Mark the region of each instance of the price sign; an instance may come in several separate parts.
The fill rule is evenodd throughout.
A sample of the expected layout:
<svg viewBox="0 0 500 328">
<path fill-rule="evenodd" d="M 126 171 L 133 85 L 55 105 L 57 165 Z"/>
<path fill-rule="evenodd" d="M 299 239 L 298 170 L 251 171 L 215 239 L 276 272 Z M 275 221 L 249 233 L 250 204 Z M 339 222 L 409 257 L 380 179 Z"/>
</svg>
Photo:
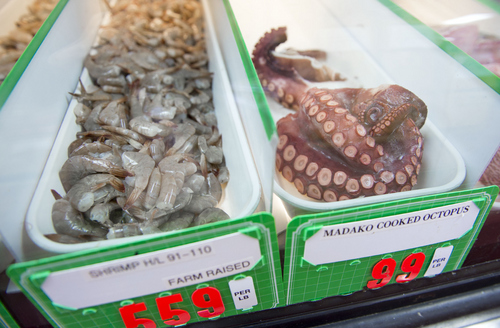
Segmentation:
<svg viewBox="0 0 500 328">
<path fill-rule="evenodd" d="M 283 303 L 279 255 L 274 220 L 271 215 L 263 213 L 246 218 L 224 221 L 156 236 L 129 244 L 102 249 L 80 252 L 12 265 L 8 270 L 8 275 L 33 302 L 54 326 L 91 327 L 154 327 L 175 326 L 276 307 Z"/>
<path fill-rule="evenodd" d="M 470 250 L 485 220 L 498 191 L 497 187 L 488 187 L 471 191 L 462 191 L 341 210 L 330 213 L 297 217 L 288 225 L 285 256 L 284 277 L 287 304 L 320 299 L 329 296 L 348 294 L 365 289 L 377 289 L 393 283 L 403 284 L 418 278 L 432 276 L 459 268 Z"/>
</svg>

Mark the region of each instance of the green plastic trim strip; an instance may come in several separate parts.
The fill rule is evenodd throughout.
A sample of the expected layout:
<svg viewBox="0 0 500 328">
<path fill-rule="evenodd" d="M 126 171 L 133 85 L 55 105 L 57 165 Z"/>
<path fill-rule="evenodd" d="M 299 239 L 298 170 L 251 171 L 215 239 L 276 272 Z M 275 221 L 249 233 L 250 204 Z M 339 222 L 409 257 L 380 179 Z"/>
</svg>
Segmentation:
<svg viewBox="0 0 500 328">
<path fill-rule="evenodd" d="M 0 111 L 1 109 L 24 72 L 52 27 L 69 0 L 60 0 L 54 8 L 28 45 L 3 82 L 0 86 Z"/>
<path fill-rule="evenodd" d="M 500 94 L 500 77 L 497 76 L 462 50 L 446 39 L 440 34 L 410 14 L 390 0 L 377 0 L 398 16 L 439 47 L 444 51 L 490 87 L 495 91 Z"/>
<path fill-rule="evenodd" d="M 500 3 L 497 2 L 492 0 L 476 0 L 479 2 L 483 4 L 493 10 L 500 14 Z"/>
<path fill-rule="evenodd" d="M 8 311 L 4 305 L 0 300 L 0 326 L 10 328 L 17 328 L 21 327 L 18 324 Z"/>
<path fill-rule="evenodd" d="M 276 133 L 276 128 L 264 93 L 252 62 L 247 48 L 243 40 L 243 38 L 230 4 L 228 0 L 224 0 L 224 4 L 226 11 L 235 39 L 247 76 L 251 85 L 253 94 L 256 101 L 268 140 L 271 140 L 272 135 Z"/>
</svg>

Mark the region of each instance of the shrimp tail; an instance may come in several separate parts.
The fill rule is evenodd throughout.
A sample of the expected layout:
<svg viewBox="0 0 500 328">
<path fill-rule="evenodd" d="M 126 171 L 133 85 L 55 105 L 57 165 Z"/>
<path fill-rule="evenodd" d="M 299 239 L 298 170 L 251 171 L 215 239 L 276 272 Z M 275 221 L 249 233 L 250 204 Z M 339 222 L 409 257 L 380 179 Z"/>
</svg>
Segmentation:
<svg viewBox="0 0 500 328">
<path fill-rule="evenodd" d="M 137 200 L 141 194 L 143 190 L 142 190 L 139 188 L 134 188 L 127 199 L 123 208 L 125 210 L 129 209 Z"/>
<path fill-rule="evenodd" d="M 120 168 L 111 168 L 109 173 L 117 177 L 124 178 L 129 176 L 133 176 L 135 175 L 131 172 L 127 170 Z"/>
<path fill-rule="evenodd" d="M 109 184 L 116 190 L 120 192 L 125 192 L 125 187 L 123 183 L 123 181 L 116 177 L 109 181 Z"/>
<path fill-rule="evenodd" d="M 56 191 L 57 190 L 51 189 L 51 192 L 52 194 L 55 199 L 56 200 L 64 198 Z"/>
</svg>

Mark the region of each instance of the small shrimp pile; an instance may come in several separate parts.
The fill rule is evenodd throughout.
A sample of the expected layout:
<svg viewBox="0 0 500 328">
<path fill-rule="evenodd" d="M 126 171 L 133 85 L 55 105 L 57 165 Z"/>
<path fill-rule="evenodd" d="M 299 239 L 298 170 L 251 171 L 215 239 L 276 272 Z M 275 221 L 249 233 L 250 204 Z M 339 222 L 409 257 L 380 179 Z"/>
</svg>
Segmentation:
<svg viewBox="0 0 500 328">
<path fill-rule="evenodd" d="M 52 220 L 57 234 L 67 236 L 59 242 L 76 242 L 124 237 L 168 231 L 229 219 L 229 215 L 217 207 L 223 196 L 223 186 L 229 179 L 212 100 L 212 75 L 208 70 L 208 62 L 203 31 L 202 7 L 197 1 L 185 0 L 152 1 L 148 0 L 127 0 L 109 8 L 111 15 L 110 22 L 100 29 L 98 44 L 91 50 L 84 63 L 92 82 L 84 87 L 83 82 L 78 93 L 71 94 L 79 101 L 74 110 L 76 121 L 83 128 L 68 148 L 68 158 L 58 173 L 66 195 L 62 197 L 53 190 L 56 200 L 52 210 Z"/>
<path fill-rule="evenodd" d="M 59 0 L 35 0 L 28 8 L 28 13 L 21 16 L 16 23 L 16 28 L 12 30 L 6 35 L 0 37 L 0 86 L 23 52 L 46 19 L 54 8 Z"/>
</svg>

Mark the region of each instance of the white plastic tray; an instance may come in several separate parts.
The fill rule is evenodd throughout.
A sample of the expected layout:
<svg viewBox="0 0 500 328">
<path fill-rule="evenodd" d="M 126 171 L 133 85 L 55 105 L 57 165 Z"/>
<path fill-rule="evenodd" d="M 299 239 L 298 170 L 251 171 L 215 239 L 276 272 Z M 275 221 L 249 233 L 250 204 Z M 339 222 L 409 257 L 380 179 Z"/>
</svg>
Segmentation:
<svg viewBox="0 0 500 328">
<path fill-rule="evenodd" d="M 271 29 L 286 26 L 288 39 L 285 43 L 279 46 L 277 50 L 291 47 L 299 50 L 318 49 L 327 52 L 326 65 L 347 79 L 343 81 L 314 84 L 318 87 L 334 89 L 348 87 L 372 88 L 384 84 L 398 84 L 367 51 L 365 45 L 358 40 L 317 0 L 313 0 L 306 5 L 301 0 L 274 1 L 270 3 L 263 0 L 255 0 L 250 3 L 243 0 L 232 0 L 231 4 L 240 28 L 243 38 L 250 53 L 260 38 Z M 466 176 L 465 164 L 460 154 L 449 141 L 445 138 L 428 118 L 421 131 L 424 137 L 424 148 L 422 168 L 415 188 L 410 191 L 329 203 L 317 201 L 299 193 L 293 184 L 283 178 L 278 171 L 275 175 L 274 192 L 281 198 L 288 215 L 292 217 L 303 214 L 328 211 L 341 208 L 350 207 L 444 192 L 460 187 Z M 268 103 L 275 122 L 291 112 L 268 96 Z M 335 15 L 345 12 L 343 4 L 336 7 Z M 256 13 L 255 11 L 265 5 L 267 11 Z M 428 105 L 429 112 L 441 110 Z M 428 99 L 415 92 L 426 104 Z M 370 3 L 370 6 L 382 6 L 377 3 Z M 393 33 L 388 30 L 384 33 Z"/>
<path fill-rule="evenodd" d="M 259 181 L 240 118 L 237 113 L 236 106 L 228 79 L 211 19 L 211 14 L 204 0 L 203 2 L 206 22 L 205 33 L 207 40 L 207 49 L 210 60 L 209 71 L 214 72 L 213 79 L 213 98 L 218 124 L 223 140 L 223 147 L 226 163 L 230 173 L 230 179 L 225 189 L 223 199 L 219 205 L 232 219 L 251 215 L 258 205 L 260 198 L 260 190 Z M 31 239 L 40 247 L 51 252 L 64 253 L 93 248 L 127 243 L 133 240 L 151 238 L 152 235 L 138 236 L 77 244 L 63 244 L 55 242 L 45 237 L 45 235 L 55 233 L 51 216 L 51 211 L 54 200 L 50 190 L 54 189 L 63 192 L 58 173 L 62 165 L 67 160 L 67 147 L 74 140 L 79 127 L 75 122 L 73 111 L 76 101 L 72 100 L 67 111 L 41 177 L 28 211 L 25 223 L 26 230 Z M 83 80 L 88 78 L 85 69 L 81 76 Z M 73 90 L 60 90 L 64 93 Z"/>
</svg>

